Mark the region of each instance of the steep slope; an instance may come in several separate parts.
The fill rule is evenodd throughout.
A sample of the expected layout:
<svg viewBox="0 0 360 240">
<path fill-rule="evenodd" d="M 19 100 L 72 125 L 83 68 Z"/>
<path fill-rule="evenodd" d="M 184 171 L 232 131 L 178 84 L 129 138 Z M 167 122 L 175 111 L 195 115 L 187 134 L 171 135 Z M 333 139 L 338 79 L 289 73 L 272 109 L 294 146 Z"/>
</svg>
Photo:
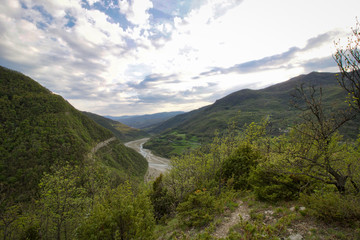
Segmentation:
<svg viewBox="0 0 360 240">
<path fill-rule="evenodd" d="M 83 112 L 84 114 L 93 120 L 100 125 L 109 130 L 118 138 L 123 142 L 126 142 L 141 138 L 147 137 L 150 135 L 149 134 L 139 129 L 134 128 L 108 118 L 106 118 L 96 114 L 88 112 Z"/>
<path fill-rule="evenodd" d="M 112 133 L 99 125 L 74 108 L 60 96 L 52 93 L 30 78 L 20 73 L 0 67 L 0 151 L 0 180 L 2 191 L 10 193 L 20 201 L 32 197 L 37 191 L 39 182 L 44 172 L 49 172 L 52 166 L 68 164 L 83 166 L 87 164 L 90 150 L 98 143 L 113 137 Z M 139 154 L 125 147 L 118 140 L 112 142 L 113 148 L 106 147 L 110 152 L 104 155 L 97 154 L 96 160 L 101 161 L 104 166 L 109 166 L 105 158 L 109 158 L 118 163 L 115 167 L 120 171 L 116 173 L 125 172 L 130 169 L 129 175 L 141 176 L 145 173 L 147 166 L 146 160 Z M 134 162 L 140 168 L 129 167 Z M 128 176 L 119 176 L 126 178 Z"/>
<path fill-rule="evenodd" d="M 291 79 L 285 82 L 277 84 L 261 90 L 254 90 L 246 89 L 235 92 L 221 99 L 217 100 L 214 104 L 186 113 L 177 116 L 165 122 L 153 129 L 153 132 L 159 134 L 146 144 L 146 147 L 152 149 L 157 153 L 167 157 L 174 153 L 178 153 L 177 148 L 181 147 L 186 150 L 190 146 L 186 143 L 178 144 L 177 138 L 181 141 L 188 139 L 198 138 L 200 142 L 206 142 L 213 137 L 215 129 L 222 131 L 228 126 L 230 120 L 236 118 L 239 126 L 253 122 L 257 122 L 266 117 L 270 117 L 271 122 L 274 130 L 274 134 L 279 134 L 293 123 L 297 121 L 298 112 L 292 107 L 290 103 L 294 89 L 302 84 L 320 86 L 323 88 L 323 102 L 332 106 L 338 105 L 339 99 L 345 99 L 345 92 L 338 86 L 335 73 L 322 73 L 314 72 L 307 75 L 302 75 Z M 357 126 L 352 126 L 344 128 L 345 134 L 351 137 L 357 137 L 351 134 L 357 131 L 351 131 Z M 184 135 L 183 139 L 179 139 L 180 134 Z"/>
</svg>

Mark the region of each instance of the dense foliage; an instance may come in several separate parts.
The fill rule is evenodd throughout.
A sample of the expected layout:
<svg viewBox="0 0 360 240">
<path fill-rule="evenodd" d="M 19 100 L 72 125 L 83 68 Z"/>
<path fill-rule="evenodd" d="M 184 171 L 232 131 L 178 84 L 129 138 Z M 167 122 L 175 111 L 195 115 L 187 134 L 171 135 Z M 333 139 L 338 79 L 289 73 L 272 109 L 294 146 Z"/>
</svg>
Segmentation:
<svg viewBox="0 0 360 240">
<path fill-rule="evenodd" d="M 123 142 L 126 142 L 141 138 L 144 138 L 149 136 L 149 134 L 139 129 L 133 128 L 121 123 L 120 122 L 109 119 L 96 114 L 87 112 L 83 112 L 84 114 L 93 120 L 100 125 L 109 130 L 119 139 Z"/>
<path fill-rule="evenodd" d="M 114 188 L 121 192 L 117 187 L 130 180 L 134 183 L 142 182 L 148 165 L 145 159 L 138 153 L 126 147 L 107 130 L 74 108 L 60 96 L 52 93 L 33 80 L 17 72 L 1 67 L 0 72 L 0 176 L 0 233 L 3 239 L 65 239 L 74 238 L 79 225 L 91 210 L 97 199 L 104 193 L 106 188 Z M 98 148 L 94 147 L 103 142 Z"/>
<path fill-rule="evenodd" d="M 1 179 L 2 187 L 12 192 L 18 192 L 17 197 L 22 198 L 26 198 L 30 196 L 29 191 L 36 191 L 38 183 L 44 172 L 48 171 L 53 164 L 58 164 L 67 161 L 74 163 L 79 164 L 83 161 L 86 154 L 92 146 L 101 141 L 111 137 L 111 133 L 102 128 L 76 110 L 61 97 L 50 92 L 31 79 L 19 73 L 2 68 L 0 70 L 0 93 L 1 123 L 0 153 L 1 155 Z"/>
<path fill-rule="evenodd" d="M 229 157 L 225 159 L 221 166 L 222 170 L 222 176 L 225 181 L 229 181 L 229 180 L 233 181 L 233 185 L 234 189 L 247 189 L 250 187 L 248 179 L 250 173 L 256 166 L 261 157 L 262 156 L 248 145 L 244 145 L 238 147 Z"/>
<path fill-rule="evenodd" d="M 0 176 L 2 187 L 7 192 L 16 192 L 20 194 L 10 194 L 20 199 L 31 197 L 28 191 L 36 192 L 38 183 L 44 172 L 48 172 L 53 164 L 61 165 L 66 162 L 73 164 L 83 164 L 90 149 L 100 142 L 112 137 L 111 133 L 98 125 L 71 106 L 61 97 L 44 88 L 31 79 L 19 73 L 1 67 L 0 76 L 1 84 L 0 88 L 1 128 L 0 148 L 1 158 L 1 172 Z M 135 169 L 138 175 L 143 174 L 146 162 L 136 153 L 122 146 L 121 151 L 124 156 L 115 161 L 132 162 L 131 158 L 139 159 L 135 162 L 141 163 L 141 169 Z M 122 162 L 118 163 L 118 168 L 122 166 Z"/>
<path fill-rule="evenodd" d="M 151 203 L 145 192 L 141 192 L 137 194 L 133 192 L 129 183 L 127 183 L 111 190 L 107 190 L 95 200 L 93 208 L 89 216 L 81 223 L 77 233 L 77 238 L 82 239 L 153 239 L 154 219 Z"/>
</svg>

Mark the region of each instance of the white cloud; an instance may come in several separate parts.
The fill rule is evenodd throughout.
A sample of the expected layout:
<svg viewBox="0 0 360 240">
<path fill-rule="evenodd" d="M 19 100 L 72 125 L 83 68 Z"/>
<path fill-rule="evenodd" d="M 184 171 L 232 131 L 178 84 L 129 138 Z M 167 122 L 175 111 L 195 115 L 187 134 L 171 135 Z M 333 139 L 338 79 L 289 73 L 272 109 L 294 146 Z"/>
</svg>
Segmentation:
<svg viewBox="0 0 360 240">
<path fill-rule="evenodd" d="M 139 25 L 145 28 L 146 26 L 146 29 L 149 23 L 150 14 L 148 12 L 149 9 L 153 7 L 152 1 L 148 0 L 120 0 L 119 3 L 120 8 L 120 12 L 126 15 L 128 21 L 132 22 L 134 24 Z"/>
<path fill-rule="evenodd" d="M 342 36 L 345 32 L 350 33 L 350 27 L 354 26 L 360 4 L 359 0 L 345 0 L 340 3 L 336 0 L 271 0 L 189 0 L 185 1 L 135 0 L 120 0 L 117 7 L 112 0 L 111 5 L 106 6 L 106 1 L 87 0 L 91 8 L 85 8 L 81 0 L 13 0 L 0 5 L 0 64 L 13 68 L 31 76 L 53 91 L 59 93 L 80 109 L 105 114 L 109 111 L 113 114 L 147 113 L 172 110 L 188 110 L 208 104 L 226 94 L 244 87 L 260 88 L 312 70 L 336 71 L 329 60 L 333 49 L 333 41 Z M 166 20 L 153 21 L 155 16 L 151 16 L 152 8 L 168 14 Z M 142 83 L 146 88 L 134 87 Z M 98 1 L 103 9 L 96 7 Z M 68 26 L 71 17 L 73 26 Z M 153 79 L 145 81 L 150 75 Z M 114 15 L 116 10 L 121 15 Z M 106 12 L 106 8 L 114 11 Z"/>
</svg>

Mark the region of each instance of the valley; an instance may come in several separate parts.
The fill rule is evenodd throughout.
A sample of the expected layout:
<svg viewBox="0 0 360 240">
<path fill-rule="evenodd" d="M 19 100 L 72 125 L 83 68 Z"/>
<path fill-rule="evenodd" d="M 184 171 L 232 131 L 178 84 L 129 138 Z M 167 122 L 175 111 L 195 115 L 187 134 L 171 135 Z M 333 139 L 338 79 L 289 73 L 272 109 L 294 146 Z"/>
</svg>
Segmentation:
<svg viewBox="0 0 360 240">
<path fill-rule="evenodd" d="M 143 148 L 143 145 L 150 139 L 148 138 L 145 138 L 141 139 L 125 143 L 125 147 L 126 146 L 135 150 L 139 153 L 147 160 L 149 164 L 148 171 L 145 176 L 145 181 L 147 182 L 156 178 L 162 173 L 164 173 L 168 170 L 170 169 L 170 163 L 169 159 L 159 157 L 153 154 L 150 150 L 146 149 Z"/>
<path fill-rule="evenodd" d="M 358 133 L 359 126 L 358 121 L 351 121 L 356 116 L 337 115 L 337 111 L 346 105 L 344 92 L 337 85 L 335 75 L 328 73 L 313 73 L 297 77 L 283 83 L 259 90 L 241 90 L 218 100 L 213 104 L 187 113 L 182 113 L 160 123 L 151 128 L 140 130 L 92 113 L 78 111 L 60 96 L 52 93 L 28 77 L 5 68 L 0 68 L 0 106 L 2 110 L 1 148 L 1 184 L 0 233 L 3 239 L 114 239 L 121 235 L 121 239 L 304 239 L 357 239 L 360 235 L 359 163 L 360 149 Z M 298 85 L 314 83 L 318 87 L 322 87 L 324 96 L 310 92 L 301 92 L 298 100 L 310 93 L 311 99 L 302 103 L 303 111 L 289 108 L 290 95 Z M 350 135 L 343 142 L 341 134 Z M 314 106 L 320 111 L 310 111 Z"/>
<path fill-rule="evenodd" d="M 360 41 L 359 0 L 326 1 L 172 0 L 13 0 L 1 2 L 0 10 L 0 240 L 273 240 L 360 240 Z"/>
<path fill-rule="evenodd" d="M 259 122 L 263 119 L 269 119 L 269 126 L 272 136 L 278 136 L 287 132 L 290 128 L 299 123 L 299 117 L 302 111 L 295 106 L 294 101 L 297 101 L 294 97 L 296 90 L 301 85 L 306 89 L 313 86 L 322 90 L 322 102 L 327 111 L 332 112 L 346 108 L 346 102 L 338 99 L 346 99 L 346 95 L 342 88 L 338 85 L 337 78 L 337 74 L 333 73 L 319 72 L 313 72 L 308 74 L 302 75 L 292 78 L 287 81 L 258 90 L 244 89 L 237 91 L 215 101 L 214 103 L 192 111 L 177 115 L 161 123 L 148 131 L 155 135 L 144 146 L 160 156 L 168 158 L 172 156 L 178 156 L 190 150 L 196 149 L 201 145 L 210 143 L 215 135 L 215 131 L 221 133 L 226 132 L 230 124 L 235 124 L 237 130 L 242 131 L 253 122 Z M 358 121 L 353 120 L 339 129 L 344 138 L 353 140 L 358 138 Z"/>
</svg>

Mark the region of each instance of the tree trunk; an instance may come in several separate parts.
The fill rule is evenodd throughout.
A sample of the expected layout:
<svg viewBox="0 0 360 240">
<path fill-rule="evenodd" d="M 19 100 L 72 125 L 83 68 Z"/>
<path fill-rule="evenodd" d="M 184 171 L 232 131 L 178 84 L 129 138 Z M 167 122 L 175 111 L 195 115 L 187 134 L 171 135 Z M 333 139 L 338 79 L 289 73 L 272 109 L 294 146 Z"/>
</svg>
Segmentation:
<svg viewBox="0 0 360 240">
<path fill-rule="evenodd" d="M 346 183 L 348 178 L 348 176 L 338 176 L 340 177 L 336 178 L 336 184 L 335 184 L 340 194 L 343 195 L 345 194 L 346 187 Z"/>
<path fill-rule="evenodd" d="M 360 193 L 359 187 L 357 185 L 353 180 L 350 180 L 356 191 L 356 193 Z"/>
</svg>

